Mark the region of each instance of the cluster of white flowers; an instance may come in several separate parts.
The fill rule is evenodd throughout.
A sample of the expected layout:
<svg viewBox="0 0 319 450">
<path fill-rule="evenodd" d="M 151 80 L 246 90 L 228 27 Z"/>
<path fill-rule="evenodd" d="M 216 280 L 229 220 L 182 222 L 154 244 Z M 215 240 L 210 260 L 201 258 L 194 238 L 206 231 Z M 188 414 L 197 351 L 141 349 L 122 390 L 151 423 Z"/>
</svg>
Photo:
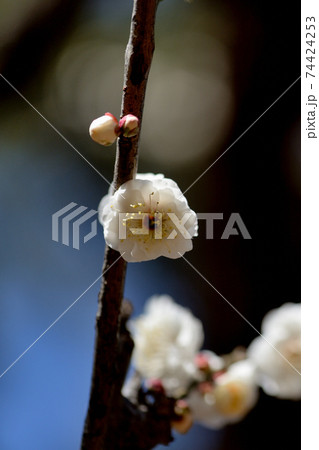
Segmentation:
<svg viewBox="0 0 319 450">
<path fill-rule="evenodd" d="M 230 362 L 207 350 L 200 351 L 204 338 L 202 323 L 189 310 L 177 305 L 169 295 L 153 296 L 147 303 L 145 313 L 129 323 L 134 335 L 135 346 L 133 357 L 135 367 L 149 388 L 163 390 L 167 395 L 176 399 L 177 414 L 182 420 L 172 420 L 172 426 L 181 432 L 186 432 L 194 420 L 210 428 L 218 428 L 241 420 L 256 405 L 260 385 L 267 394 L 280 398 L 296 400 L 300 398 L 300 373 L 301 367 L 300 332 L 300 304 L 288 303 L 268 313 L 263 320 L 261 333 L 248 348 L 244 360 L 239 361 L 232 357 Z M 111 192 L 102 199 L 99 206 L 99 219 L 104 229 L 104 235 L 107 245 L 120 252 L 123 258 L 129 262 L 147 261 L 163 256 L 175 259 L 192 249 L 192 238 L 197 235 L 198 224 L 195 212 L 190 209 L 186 199 L 176 183 L 160 174 L 141 174 L 121 185 L 115 193 Z M 93 140 L 105 146 L 110 145 L 120 136 L 130 138 L 139 133 L 139 119 L 131 114 L 124 116 L 119 123 L 112 114 L 107 113 L 91 123 L 90 133 Z"/>
<path fill-rule="evenodd" d="M 262 324 L 262 335 L 254 340 L 248 348 L 246 359 L 226 365 L 226 360 L 207 350 L 199 351 L 204 339 L 202 324 L 190 311 L 176 304 L 170 296 L 153 296 L 147 303 L 145 313 L 131 322 L 135 345 L 133 360 L 136 370 L 147 380 L 155 379 L 160 381 L 167 395 L 177 398 L 183 396 L 188 404 L 193 420 L 205 426 L 216 429 L 241 420 L 256 404 L 260 386 L 270 395 L 288 399 L 300 399 L 300 304 L 286 304 L 266 315 Z"/>
<path fill-rule="evenodd" d="M 99 219 L 104 228 L 104 235 L 106 243 L 112 248 L 119 251 L 127 262 L 135 262 L 151 260 L 163 256 L 174 259 L 180 257 L 187 251 L 192 250 L 192 237 L 197 235 L 197 218 L 195 212 L 190 209 L 186 200 L 178 186 L 173 180 L 166 178 L 161 174 L 138 174 L 136 178 L 125 183 L 112 195 L 108 194 L 101 201 L 99 208 Z"/>
<path fill-rule="evenodd" d="M 145 313 L 131 323 L 134 335 L 135 348 L 133 355 L 133 361 L 136 368 L 145 378 L 153 378 L 161 380 L 168 395 L 177 396 L 184 394 L 196 372 L 196 368 L 194 364 L 194 357 L 203 344 L 204 335 L 201 321 L 193 316 L 191 312 L 177 304 L 167 295 L 153 297 L 147 302 Z"/>
</svg>

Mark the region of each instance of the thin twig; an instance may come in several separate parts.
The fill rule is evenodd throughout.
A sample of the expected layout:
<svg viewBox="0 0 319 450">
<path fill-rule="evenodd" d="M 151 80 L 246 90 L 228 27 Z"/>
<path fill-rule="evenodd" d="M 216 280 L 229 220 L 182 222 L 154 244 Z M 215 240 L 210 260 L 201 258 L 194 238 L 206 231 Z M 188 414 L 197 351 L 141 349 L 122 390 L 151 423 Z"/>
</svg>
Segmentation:
<svg viewBox="0 0 319 450">
<path fill-rule="evenodd" d="M 121 258 L 109 271 L 107 270 L 119 256 L 119 252 L 106 247 L 103 269 L 102 285 L 99 295 L 99 306 L 96 321 L 96 330 L 95 353 L 89 406 L 86 419 L 81 450 L 100 450 L 104 448 L 114 448 L 107 445 L 108 437 L 112 431 L 108 425 L 108 421 L 111 411 L 114 418 L 114 392 L 119 392 L 126 374 L 119 373 L 120 367 L 117 363 L 119 355 L 118 335 L 120 311 L 123 295 L 126 267 L 125 261 Z M 154 49 L 154 30 L 156 10 L 159 0 L 134 0 L 130 34 L 125 57 L 125 66 L 121 116 L 128 114 L 134 114 L 139 118 L 141 127 L 146 86 Z M 114 173 L 113 187 L 114 191 L 123 183 L 133 178 L 137 169 L 137 159 L 139 135 L 133 138 L 119 137 L 117 145 L 117 150 Z"/>
</svg>

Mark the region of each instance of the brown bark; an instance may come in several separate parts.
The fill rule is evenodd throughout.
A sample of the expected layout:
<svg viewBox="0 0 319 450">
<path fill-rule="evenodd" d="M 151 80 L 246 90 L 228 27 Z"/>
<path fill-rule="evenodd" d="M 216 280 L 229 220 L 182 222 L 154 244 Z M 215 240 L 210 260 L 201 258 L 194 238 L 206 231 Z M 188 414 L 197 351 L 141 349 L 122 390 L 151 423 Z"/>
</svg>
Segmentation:
<svg viewBox="0 0 319 450">
<path fill-rule="evenodd" d="M 154 431 L 147 431 L 154 435 L 152 438 L 140 438 L 136 434 L 145 433 L 151 424 L 147 424 L 147 419 L 150 415 L 141 412 L 137 407 L 121 396 L 121 390 L 129 363 L 133 346 L 133 342 L 129 334 L 122 326 L 119 331 L 119 320 L 124 288 L 126 264 L 118 252 L 107 247 L 105 254 L 103 269 L 102 285 L 99 295 L 99 305 L 96 320 L 96 338 L 92 380 L 89 404 L 82 441 L 82 450 L 91 450 L 131 448 L 150 448 L 158 442 L 168 441 L 170 437 L 169 423 L 166 418 L 162 425 L 165 429 L 165 434 L 154 419 Z M 154 28 L 156 11 L 159 0 L 134 0 L 129 42 L 126 50 L 124 80 L 121 117 L 127 114 L 134 114 L 139 118 L 141 127 L 146 86 L 154 49 Z M 133 178 L 137 169 L 138 135 L 132 138 L 121 137 L 118 139 L 113 184 L 114 191 L 123 183 Z M 143 439 L 146 446 L 134 447 L 134 441 L 141 446 Z M 156 436 L 156 425 L 159 431 Z M 167 416 L 166 409 L 163 416 Z"/>
</svg>

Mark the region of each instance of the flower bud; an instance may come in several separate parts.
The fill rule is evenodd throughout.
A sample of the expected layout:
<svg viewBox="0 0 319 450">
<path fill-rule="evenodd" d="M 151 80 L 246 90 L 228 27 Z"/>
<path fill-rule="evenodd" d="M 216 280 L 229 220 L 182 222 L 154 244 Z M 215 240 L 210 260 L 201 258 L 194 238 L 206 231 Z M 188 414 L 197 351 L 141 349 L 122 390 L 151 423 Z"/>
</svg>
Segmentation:
<svg viewBox="0 0 319 450">
<path fill-rule="evenodd" d="M 213 390 L 213 384 L 210 382 L 201 382 L 200 384 L 199 382 L 198 388 L 199 392 L 204 395 L 204 394 L 211 393 Z"/>
<path fill-rule="evenodd" d="M 198 353 L 195 357 L 195 364 L 199 370 L 200 370 L 205 372 L 210 371 L 209 361 L 208 356 L 202 353 Z"/>
<path fill-rule="evenodd" d="M 150 390 L 164 394 L 165 394 L 165 390 L 163 384 L 161 380 L 156 378 L 152 378 L 147 380 L 146 381 L 146 385 L 149 390 Z"/>
<path fill-rule="evenodd" d="M 139 130 L 139 119 L 135 116 L 131 114 L 127 114 L 129 115 L 125 115 L 121 120 L 120 118 L 119 126 L 122 133 L 124 137 L 131 137 L 136 136 Z"/>
<path fill-rule="evenodd" d="M 193 424 L 193 419 L 188 405 L 186 401 L 181 399 L 176 401 L 175 410 L 176 420 L 171 421 L 171 425 L 173 429 L 175 429 L 178 433 L 182 434 L 186 434 L 189 430 Z"/>
<path fill-rule="evenodd" d="M 118 136 L 119 132 L 119 127 L 118 120 L 110 113 L 105 113 L 105 115 L 94 120 L 91 124 L 89 130 L 90 135 L 93 140 L 98 143 L 102 145 L 107 146 L 111 145 L 115 141 Z"/>
</svg>

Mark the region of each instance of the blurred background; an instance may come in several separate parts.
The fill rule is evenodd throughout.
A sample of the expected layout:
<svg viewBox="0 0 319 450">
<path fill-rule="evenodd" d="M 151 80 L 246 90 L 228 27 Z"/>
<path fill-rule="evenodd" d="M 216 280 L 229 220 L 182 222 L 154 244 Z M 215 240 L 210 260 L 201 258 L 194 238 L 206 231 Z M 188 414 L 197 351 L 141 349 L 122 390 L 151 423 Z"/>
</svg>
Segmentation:
<svg viewBox="0 0 319 450">
<path fill-rule="evenodd" d="M 299 5 L 285 2 L 257 2 L 249 0 L 195 0 L 191 4 L 180 0 L 165 0 L 159 4 L 156 29 L 156 47 L 147 92 L 140 150 L 139 171 L 161 173 L 177 181 L 184 192 L 300 75 Z M 95 210 L 109 185 L 0 77 L 0 203 L 1 207 L 0 370 L 1 374 L 100 275 L 104 251 L 102 228 L 98 224 L 98 235 L 77 250 L 51 239 L 51 215 L 72 202 Z M 225 218 L 214 223 L 214 240 L 205 240 L 205 222 L 200 222 L 199 237 L 194 240 L 194 250 L 185 256 L 258 330 L 265 312 L 288 301 L 300 302 L 300 176 L 300 86 L 299 81 L 201 178 L 187 192 L 188 204 L 197 212 L 223 213 Z M 88 0 L 20 0 L 19 5 L 9 0 L 0 0 L 0 72 L 108 180 L 112 179 L 115 147 L 102 148 L 89 139 L 88 128 L 92 120 L 108 110 L 119 117 L 122 90 L 124 53 L 129 33 L 132 1 Z M 98 283 L 0 379 L 0 448 L 6 450 L 71 450 L 79 448 L 90 388 Z M 160 260 L 129 264 L 126 285 L 126 296 L 134 303 L 135 315 L 140 314 L 147 298 L 154 294 L 168 293 L 203 321 L 206 336 L 204 347 L 221 354 L 231 351 L 236 345 L 248 345 L 256 334 L 198 274 L 182 260 Z M 195 425 L 185 437 L 176 436 L 172 449 L 241 450 L 300 448 L 300 406 L 298 402 L 280 401 L 261 394 L 258 405 L 241 423 L 217 432 Z M 252 238 L 246 241 L 239 235 L 220 240 L 231 212 L 239 213 Z"/>
</svg>

